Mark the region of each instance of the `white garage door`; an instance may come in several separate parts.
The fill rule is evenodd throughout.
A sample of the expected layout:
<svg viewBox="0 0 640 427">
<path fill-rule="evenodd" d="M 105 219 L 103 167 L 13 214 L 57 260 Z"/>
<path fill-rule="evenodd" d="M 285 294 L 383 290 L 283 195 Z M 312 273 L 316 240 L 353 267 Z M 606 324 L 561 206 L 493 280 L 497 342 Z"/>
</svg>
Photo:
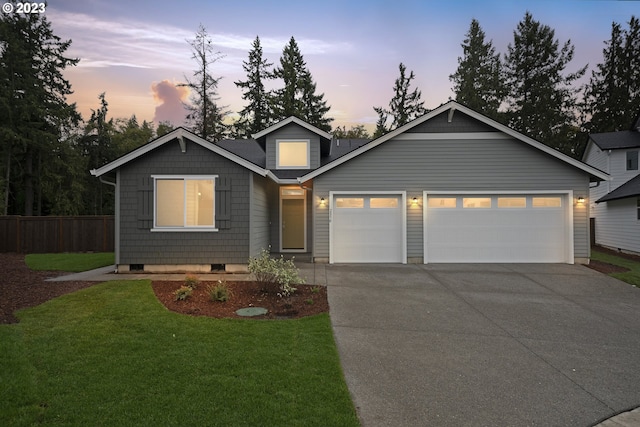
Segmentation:
<svg viewBox="0 0 640 427">
<path fill-rule="evenodd" d="M 331 219 L 330 248 L 330 254 L 331 262 L 341 263 L 404 262 L 405 233 L 403 224 L 404 206 L 402 195 L 391 194 L 346 194 L 333 195 Z"/>
<path fill-rule="evenodd" d="M 433 263 L 438 262 L 573 262 L 570 258 L 570 239 L 568 211 L 571 207 L 566 194 L 514 195 L 510 194 L 498 195 L 439 195 L 426 195 L 425 262 Z"/>
</svg>

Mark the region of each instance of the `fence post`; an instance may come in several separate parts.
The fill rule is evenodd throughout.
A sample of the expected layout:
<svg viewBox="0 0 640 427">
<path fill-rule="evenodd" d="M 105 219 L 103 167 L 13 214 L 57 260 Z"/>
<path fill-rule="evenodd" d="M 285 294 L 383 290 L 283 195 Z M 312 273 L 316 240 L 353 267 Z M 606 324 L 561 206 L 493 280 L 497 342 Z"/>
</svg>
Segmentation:
<svg viewBox="0 0 640 427">
<path fill-rule="evenodd" d="M 16 253 L 21 253 L 20 242 L 21 242 L 20 227 L 21 229 L 20 222 L 20 217 L 18 216 L 16 216 Z"/>
</svg>

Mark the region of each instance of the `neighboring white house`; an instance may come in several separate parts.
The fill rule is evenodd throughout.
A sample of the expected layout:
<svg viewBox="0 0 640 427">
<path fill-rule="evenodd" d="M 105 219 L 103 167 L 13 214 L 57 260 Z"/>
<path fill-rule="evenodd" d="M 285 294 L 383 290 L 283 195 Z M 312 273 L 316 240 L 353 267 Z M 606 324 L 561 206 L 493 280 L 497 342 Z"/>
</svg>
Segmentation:
<svg viewBox="0 0 640 427">
<path fill-rule="evenodd" d="M 614 132 L 591 134 L 582 161 L 607 173 L 611 176 L 611 181 L 604 181 L 593 184 L 590 190 L 590 216 L 595 219 L 595 240 L 596 244 L 615 249 L 629 252 L 640 253 L 640 177 L 639 162 L 640 140 L 640 114 L 629 130 Z"/>
</svg>

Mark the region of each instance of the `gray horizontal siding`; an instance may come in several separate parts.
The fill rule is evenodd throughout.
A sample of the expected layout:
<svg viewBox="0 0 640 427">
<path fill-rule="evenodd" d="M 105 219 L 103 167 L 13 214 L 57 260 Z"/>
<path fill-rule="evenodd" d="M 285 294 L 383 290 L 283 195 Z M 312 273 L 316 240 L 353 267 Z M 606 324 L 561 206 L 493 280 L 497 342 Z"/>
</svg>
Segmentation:
<svg viewBox="0 0 640 427">
<path fill-rule="evenodd" d="M 421 200 L 423 190 L 432 191 L 565 190 L 573 190 L 576 196 L 588 194 L 588 175 L 515 139 L 497 139 L 493 140 L 391 140 L 315 178 L 314 183 L 314 194 L 318 200 L 322 197 L 328 200 L 329 191 L 344 191 L 407 190 L 407 250 L 409 258 L 422 257 L 423 244 L 422 206 L 410 207 L 411 198 L 417 197 Z M 576 257 L 589 257 L 588 225 L 588 214 L 586 206 L 574 208 L 574 249 Z M 329 245 L 328 202 L 326 208 L 315 206 L 316 220 L 314 257 L 329 257 Z"/>
<path fill-rule="evenodd" d="M 296 124 L 292 123 L 279 129 L 266 136 L 266 169 L 276 169 L 276 140 L 279 139 L 306 140 L 310 140 L 310 169 L 317 169 L 320 165 L 320 136 Z"/>
<path fill-rule="evenodd" d="M 123 166 L 120 170 L 120 264 L 212 264 L 245 263 L 249 255 L 249 187 L 250 171 L 194 143 L 187 141 L 187 152 L 181 153 L 178 141 L 172 141 Z M 231 219 L 229 228 L 213 232 L 151 232 L 152 220 L 142 229 L 138 220 L 140 199 L 140 183 L 149 180 L 150 176 L 161 174 L 192 175 L 213 175 L 230 180 L 232 193 L 230 210 Z"/>
<path fill-rule="evenodd" d="M 495 132 L 496 129 L 471 117 L 461 113 L 454 112 L 451 122 L 449 122 L 449 112 L 444 112 L 408 130 L 407 133 L 446 133 L 469 132 Z"/>
<path fill-rule="evenodd" d="M 268 179 L 254 174 L 252 178 L 251 216 L 250 227 L 250 256 L 255 256 L 259 254 L 262 249 L 268 249 L 270 242 L 270 213 L 269 204 Z"/>
</svg>

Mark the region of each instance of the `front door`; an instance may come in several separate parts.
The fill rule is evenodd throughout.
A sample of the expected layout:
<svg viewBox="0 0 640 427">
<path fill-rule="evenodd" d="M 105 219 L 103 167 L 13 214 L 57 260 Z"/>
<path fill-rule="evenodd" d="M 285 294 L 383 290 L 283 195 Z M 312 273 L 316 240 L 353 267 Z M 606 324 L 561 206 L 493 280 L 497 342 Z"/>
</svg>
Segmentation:
<svg viewBox="0 0 640 427">
<path fill-rule="evenodd" d="M 304 190 L 300 189 L 285 189 L 281 189 L 281 221 L 280 225 L 281 231 L 281 251 L 305 251 L 305 228 L 306 223 L 305 194 Z"/>
</svg>

